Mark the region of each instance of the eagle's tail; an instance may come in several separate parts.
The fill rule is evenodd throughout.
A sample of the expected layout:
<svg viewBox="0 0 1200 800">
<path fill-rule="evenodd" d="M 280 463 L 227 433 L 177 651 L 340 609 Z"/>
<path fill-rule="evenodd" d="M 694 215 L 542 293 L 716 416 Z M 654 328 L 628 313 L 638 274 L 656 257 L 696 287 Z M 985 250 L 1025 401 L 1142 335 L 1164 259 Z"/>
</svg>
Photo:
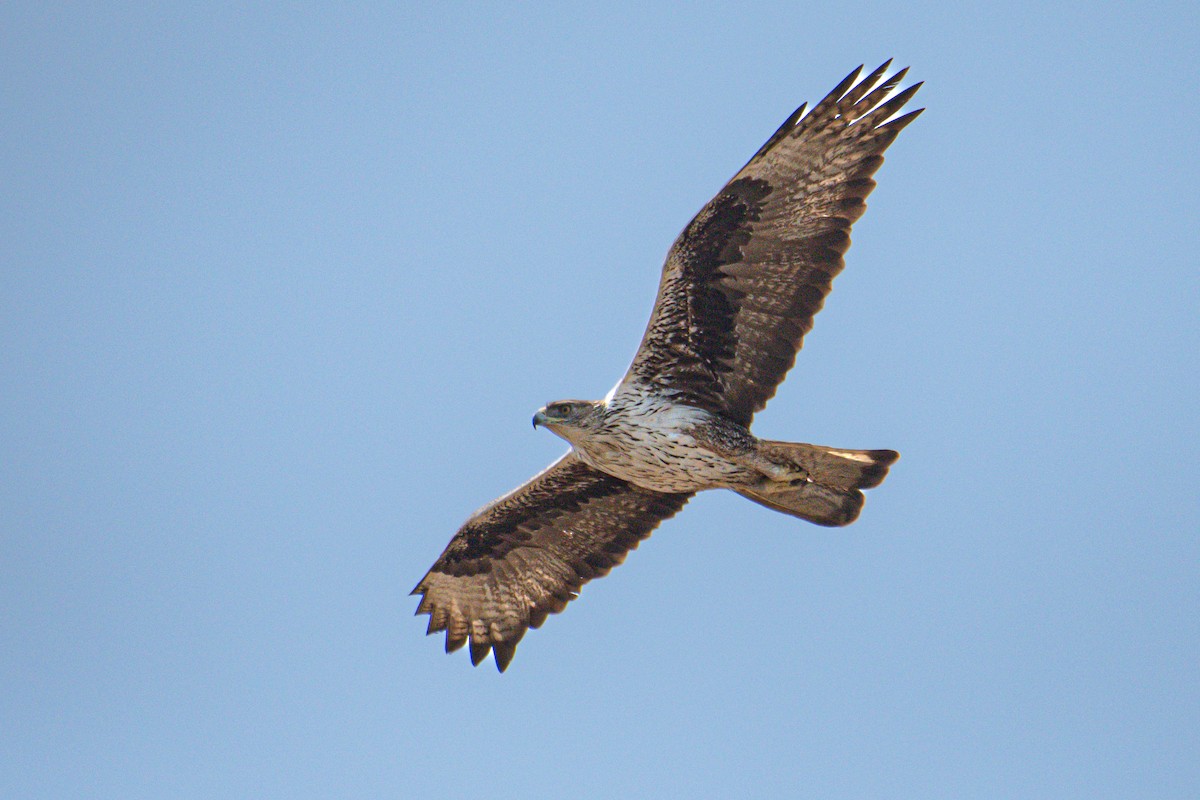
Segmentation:
<svg viewBox="0 0 1200 800">
<path fill-rule="evenodd" d="M 848 450 L 808 444 L 761 440 L 758 453 L 786 471 L 780 479 L 768 479 L 753 487 L 736 490 L 739 494 L 769 508 L 825 526 L 842 526 L 851 524 L 858 516 L 865 501 L 861 490 L 878 486 L 887 474 L 889 467 L 900 457 L 897 452 L 889 450 Z"/>
</svg>

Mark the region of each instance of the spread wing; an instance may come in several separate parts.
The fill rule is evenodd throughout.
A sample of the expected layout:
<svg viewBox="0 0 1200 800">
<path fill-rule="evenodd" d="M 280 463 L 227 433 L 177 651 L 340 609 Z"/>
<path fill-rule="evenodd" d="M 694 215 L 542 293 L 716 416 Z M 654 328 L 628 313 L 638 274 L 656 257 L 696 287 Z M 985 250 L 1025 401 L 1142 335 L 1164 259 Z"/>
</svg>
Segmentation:
<svg viewBox="0 0 1200 800">
<path fill-rule="evenodd" d="M 920 110 L 889 120 L 915 93 L 920 83 L 891 96 L 907 68 L 881 82 L 890 61 L 857 84 L 860 66 L 805 116 L 803 104 L 687 226 L 674 243 L 666 259 L 655 308 L 634 361 L 615 394 L 634 384 L 719 413 L 746 426 L 765 405 L 787 373 L 837 274 L 843 269 L 851 225 L 865 212 L 865 199 L 875 186 L 872 176 L 883 162 L 883 152 Z"/>
<path fill-rule="evenodd" d="M 526 629 L 539 627 L 550 613 L 559 613 L 589 579 L 604 576 L 663 521 L 681 510 L 692 494 L 666 494 L 647 490 L 588 467 L 570 452 L 522 486 L 482 508 L 464 524 L 413 592 L 423 596 L 416 613 L 430 615 L 428 634 L 446 630 L 446 652 L 460 649 L 469 639 L 472 662 L 477 666 L 492 649 L 499 669 L 504 671 Z"/>
</svg>

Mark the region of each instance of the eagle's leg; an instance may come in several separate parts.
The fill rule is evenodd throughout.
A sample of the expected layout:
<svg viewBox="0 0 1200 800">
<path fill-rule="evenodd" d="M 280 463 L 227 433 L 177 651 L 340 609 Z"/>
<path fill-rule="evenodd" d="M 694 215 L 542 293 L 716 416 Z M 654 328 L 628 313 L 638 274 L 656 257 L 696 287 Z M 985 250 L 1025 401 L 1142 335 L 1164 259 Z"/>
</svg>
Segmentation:
<svg viewBox="0 0 1200 800">
<path fill-rule="evenodd" d="M 764 477 L 757 483 L 737 490 L 742 495 L 772 509 L 823 525 L 838 526 L 849 524 L 859 515 L 864 499 L 861 489 L 877 486 L 885 477 L 889 467 L 898 457 L 898 453 L 888 450 L 845 450 L 806 444 L 759 440 L 753 463 L 767 462 L 773 467 L 760 470 Z"/>
<path fill-rule="evenodd" d="M 782 480 L 793 486 L 813 483 L 839 490 L 867 489 L 878 486 L 887 474 L 889 468 L 900 456 L 892 450 L 852 450 L 800 443 L 759 440 L 757 455 L 776 465 L 783 474 Z"/>
<path fill-rule="evenodd" d="M 773 458 L 764 453 L 760 447 L 756 447 L 753 451 L 737 455 L 730 459 L 747 469 L 747 474 L 754 476 L 752 485 L 765 488 L 781 488 L 802 485 L 811 481 L 808 471 L 802 466 L 786 460 Z"/>
<path fill-rule="evenodd" d="M 689 432 L 702 448 L 741 468 L 741 479 L 733 482 L 735 486 L 747 485 L 752 486 L 778 484 L 786 486 L 794 482 L 804 483 L 809 480 L 808 471 L 794 459 L 788 458 L 768 448 L 745 427 L 725 419 L 714 416 Z"/>
</svg>

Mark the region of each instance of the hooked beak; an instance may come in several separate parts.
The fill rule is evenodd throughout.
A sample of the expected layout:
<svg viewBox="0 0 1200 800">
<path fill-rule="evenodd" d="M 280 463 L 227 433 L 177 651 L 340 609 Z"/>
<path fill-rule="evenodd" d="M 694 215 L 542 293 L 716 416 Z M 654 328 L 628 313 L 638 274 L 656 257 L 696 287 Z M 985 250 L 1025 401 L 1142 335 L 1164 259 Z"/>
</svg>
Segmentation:
<svg viewBox="0 0 1200 800">
<path fill-rule="evenodd" d="M 543 409 L 538 411 L 532 418 L 532 423 L 534 430 L 541 425 L 545 425 L 548 421 Z"/>
</svg>

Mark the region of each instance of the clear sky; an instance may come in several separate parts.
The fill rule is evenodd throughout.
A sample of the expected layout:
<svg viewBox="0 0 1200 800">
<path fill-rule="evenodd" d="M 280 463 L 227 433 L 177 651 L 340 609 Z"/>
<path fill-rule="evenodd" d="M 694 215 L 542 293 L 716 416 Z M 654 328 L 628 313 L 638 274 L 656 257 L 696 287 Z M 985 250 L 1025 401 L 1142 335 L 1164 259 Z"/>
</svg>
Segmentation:
<svg viewBox="0 0 1200 800">
<path fill-rule="evenodd" d="M 784 4 L 610 7 L 385 4 L 338 11 L 5 3 L 0 14 L 0 796 L 7 798 L 654 797 L 991 798 L 1200 797 L 1200 503 L 1197 496 L 1197 177 L 1200 14 L 1193 3 Z M 896 448 L 904 455 L 852 528 L 823 530 L 720 492 L 702 495 L 565 611 L 525 638 L 507 674 L 443 653 L 407 594 L 469 513 L 551 462 L 565 446 L 528 419 L 548 399 L 602 396 L 626 367 L 649 313 L 662 258 L 678 230 L 802 100 L 816 101 L 856 65 L 894 58 L 927 84 L 916 99 L 929 110 L 893 145 L 834 291 L 788 381 L 755 426 L 761 436 L 849 447 Z"/>
</svg>

